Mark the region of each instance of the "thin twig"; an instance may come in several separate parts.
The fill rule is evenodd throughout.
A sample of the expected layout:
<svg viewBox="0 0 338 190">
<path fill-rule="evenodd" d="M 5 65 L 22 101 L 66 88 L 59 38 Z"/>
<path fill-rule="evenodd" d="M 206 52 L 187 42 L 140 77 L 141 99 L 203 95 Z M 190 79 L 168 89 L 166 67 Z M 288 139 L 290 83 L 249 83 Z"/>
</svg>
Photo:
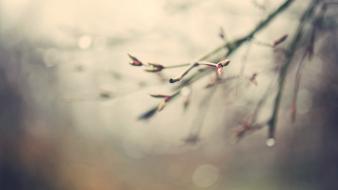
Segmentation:
<svg viewBox="0 0 338 190">
<path fill-rule="evenodd" d="M 297 101 L 298 95 L 300 84 L 302 72 L 302 69 L 304 64 L 304 60 L 308 53 L 304 52 L 303 56 L 302 56 L 298 65 L 297 66 L 295 80 L 294 92 L 292 100 L 292 104 L 291 117 L 292 122 L 294 122 L 296 120 L 297 108 Z"/>
<path fill-rule="evenodd" d="M 182 63 L 184 64 L 180 64 L 174 65 L 164 66 L 165 69 L 178 68 L 182 67 L 186 67 L 192 64 L 190 63 Z"/>
</svg>

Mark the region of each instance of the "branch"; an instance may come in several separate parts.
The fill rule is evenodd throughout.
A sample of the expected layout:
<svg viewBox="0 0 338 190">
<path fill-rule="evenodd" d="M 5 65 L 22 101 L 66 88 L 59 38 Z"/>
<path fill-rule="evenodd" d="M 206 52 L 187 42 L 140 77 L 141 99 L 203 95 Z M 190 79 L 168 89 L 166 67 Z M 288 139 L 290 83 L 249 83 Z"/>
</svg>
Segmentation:
<svg viewBox="0 0 338 190">
<path fill-rule="evenodd" d="M 272 21 L 274 19 L 280 14 L 288 8 L 295 0 L 285 0 L 278 8 L 273 11 L 263 20 L 259 23 L 246 35 L 238 39 L 231 42 L 228 42 L 216 48 L 210 52 L 203 56 L 195 62 L 205 61 L 209 60 L 211 62 L 217 63 L 221 61 L 235 53 L 243 44 L 252 40 L 254 36 L 268 26 Z M 203 68 L 198 70 L 190 76 L 184 80 L 182 80 L 180 84 L 173 89 L 176 91 L 180 91 L 182 88 L 192 84 L 205 76 L 211 73 L 213 70 L 209 68 Z M 148 119 L 156 114 L 154 107 L 144 113 L 138 118 L 143 119 Z M 214 56 L 220 53 L 223 49 L 227 50 L 226 54 L 221 56 Z M 196 67 L 193 63 L 190 67 Z M 174 96 L 172 100 L 176 98 L 179 96 Z M 183 77 L 178 77 L 180 81 Z M 188 72 L 192 69 L 188 68 Z M 187 73 L 183 73 L 182 76 L 183 76 Z M 188 66 L 185 63 L 184 66 Z"/>
<path fill-rule="evenodd" d="M 280 70 L 279 74 L 278 83 L 278 88 L 276 97 L 274 101 L 273 110 L 273 112 L 271 118 L 268 123 L 268 139 L 274 139 L 275 135 L 275 131 L 277 122 L 278 114 L 282 97 L 282 94 L 284 90 L 286 76 L 287 76 L 289 66 L 290 66 L 294 57 L 296 51 L 301 41 L 307 21 L 310 20 L 315 12 L 315 8 L 316 8 L 320 1 L 321 0 L 312 0 L 311 4 L 309 6 L 300 19 L 300 22 L 295 35 L 292 41 L 287 49 L 286 55 L 286 59 L 283 65 Z"/>
<path fill-rule="evenodd" d="M 287 0 L 282 4 L 277 8 L 277 9 L 272 12 L 246 35 L 238 39 L 231 42 L 226 43 L 216 48 L 210 52 L 200 58 L 198 61 L 204 61 L 208 60 L 213 62 L 217 62 L 221 61 L 221 60 L 229 57 L 237 51 L 241 46 L 247 42 L 251 41 L 255 35 L 268 26 L 271 22 L 274 19 L 280 14 L 288 8 L 294 1 L 295 0 Z M 198 72 L 194 74 L 187 79 L 185 80 L 189 82 L 187 82 L 183 81 L 179 87 L 180 88 L 186 86 L 208 74 L 211 72 L 209 69 L 203 69 Z M 211 56 L 212 57 L 217 54 L 225 48 L 228 50 L 225 56 L 220 56 L 213 59 L 215 60 L 211 60 Z"/>
<path fill-rule="evenodd" d="M 219 52 L 224 48 L 228 49 L 228 51 L 225 57 L 229 57 L 231 55 L 242 45 L 246 42 L 251 40 L 256 34 L 268 26 L 273 19 L 288 8 L 294 1 L 295 0 L 287 0 L 282 4 L 277 8 L 277 9 L 272 12 L 263 20 L 252 30 L 246 35 L 238 39 L 220 46 L 216 48 L 207 54 L 201 57 L 199 61 L 209 60 L 208 59 Z M 217 59 L 219 61 L 223 58 L 221 57 Z"/>
</svg>

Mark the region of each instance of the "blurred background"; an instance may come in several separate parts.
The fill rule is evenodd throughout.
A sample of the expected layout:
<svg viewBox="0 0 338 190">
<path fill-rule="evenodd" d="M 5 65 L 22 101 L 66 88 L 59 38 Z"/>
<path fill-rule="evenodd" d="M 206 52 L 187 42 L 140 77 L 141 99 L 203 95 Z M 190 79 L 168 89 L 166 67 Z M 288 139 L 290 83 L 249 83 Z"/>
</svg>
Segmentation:
<svg viewBox="0 0 338 190">
<path fill-rule="evenodd" d="M 337 33 L 336 28 L 337 8 L 328 10 L 331 25 L 321 32 L 317 38 L 314 58 L 304 68 L 304 75 L 299 93 L 297 122 L 291 123 L 290 110 L 294 73 L 293 66 L 288 78 L 278 124 L 276 146 L 266 147 L 266 128 L 247 136 L 238 143 L 232 143 L 233 130 L 249 115 L 276 73 L 264 74 L 267 69 L 279 63 L 283 59 L 269 48 L 255 44 L 244 45 L 231 58 L 231 63 L 226 69 L 226 74 L 238 74 L 243 62 L 246 62 L 245 75 L 250 76 L 254 73 L 264 73 L 257 76 L 257 86 L 245 81 L 228 83 L 215 91 L 203 88 L 210 78 L 203 79 L 190 89 L 192 94 L 189 108 L 185 111 L 182 107 L 183 100 L 179 99 L 171 103 L 161 112 L 147 121 L 140 121 L 136 118 L 147 109 L 157 104 L 159 100 L 151 98 L 149 94 L 169 94 L 171 86 L 166 79 L 182 72 L 181 68 L 166 71 L 161 75 L 145 72 L 129 65 L 128 52 L 142 60 L 169 65 L 195 60 L 225 42 L 217 36 L 222 27 L 228 39 L 235 39 L 246 34 L 284 1 L 278 0 L 235 1 L 229 0 L 95 0 L 0 0 L 0 190 L 42 189 L 103 190 L 109 189 L 124 190 L 208 189 L 212 190 L 227 189 L 231 190 L 338 189 L 336 181 L 338 174 L 338 119 Z M 270 42 L 285 34 L 292 35 L 298 23 L 298 19 L 310 1 L 306 0 L 295 2 L 266 28 L 255 37 L 259 41 Z M 272 112 L 270 97 L 259 116 L 260 120 L 268 118 Z M 196 128 L 200 129 L 196 143 L 187 137 Z"/>
</svg>

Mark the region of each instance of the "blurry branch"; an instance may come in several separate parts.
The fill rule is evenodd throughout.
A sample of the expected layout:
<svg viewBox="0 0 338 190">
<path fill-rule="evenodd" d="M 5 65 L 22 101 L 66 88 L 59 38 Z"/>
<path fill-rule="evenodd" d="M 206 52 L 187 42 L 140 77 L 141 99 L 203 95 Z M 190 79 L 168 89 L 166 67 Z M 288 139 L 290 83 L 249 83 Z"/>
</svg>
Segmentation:
<svg viewBox="0 0 338 190">
<path fill-rule="evenodd" d="M 151 108 L 147 111 L 142 114 L 137 118 L 140 120 L 146 120 L 150 118 L 158 112 L 162 111 L 166 105 L 181 93 L 181 91 L 177 91 L 173 94 L 171 95 L 157 95 L 159 94 L 153 95 L 155 94 L 150 95 L 151 97 L 156 98 L 161 98 L 162 100 L 158 105 Z"/>
<path fill-rule="evenodd" d="M 234 42 L 225 44 L 226 48 L 227 46 L 228 51 L 225 57 L 227 57 L 234 53 L 237 49 L 241 47 L 242 44 L 248 41 L 252 40 L 255 35 L 269 25 L 273 19 L 289 7 L 294 1 L 295 0 L 287 0 L 275 10 L 266 17 L 266 19 L 262 20 L 253 30 L 243 37 L 236 40 Z M 214 53 L 209 53 L 209 54 L 203 57 L 202 60 L 207 59 Z M 215 49 L 214 51 L 216 52 L 220 51 L 219 48 L 220 50 L 223 46 L 220 47 Z"/>
<path fill-rule="evenodd" d="M 272 12 L 263 20 L 259 23 L 246 35 L 240 38 L 224 44 L 216 48 L 210 52 L 200 58 L 199 61 L 203 61 L 208 60 L 213 62 L 217 62 L 221 61 L 221 60 L 229 57 L 237 51 L 243 44 L 252 40 L 254 36 L 270 24 L 273 19 L 274 19 L 291 5 L 294 1 L 295 0 L 287 0 L 282 4 L 281 4 L 277 9 Z M 180 84 L 179 88 L 189 85 L 206 75 L 210 73 L 210 70 L 206 69 L 201 69 L 201 70 L 194 74 L 190 77 L 188 78 Z M 227 51 L 224 56 L 219 56 L 213 57 L 223 51 L 225 48 Z M 214 57 L 213 59 L 211 58 Z"/>
<path fill-rule="evenodd" d="M 263 11 L 266 11 L 267 10 L 266 3 L 268 2 L 260 3 L 262 2 L 257 2 L 257 0 L 253 0 L 252 2 L 255 7 Z"/>
<path fill-rule="evenodd" d="M 217 89 L 217 86 L 214 86 L 211 90 L 204 98 L 201 102 L 199 106 L 201 111 L 198 112 L 195 119 L 193 120 L 193 124 L 189 134 L 187 138 L 184 139 L 184 142 L 188 144 L 195 144 L 199 142 L 200 138 L 199 136 L 205 121 L 207 114 L 209 111 L 211 102 Z"/>
<path fill-rule="evenodd" d="M 272 90 L 276 82 L 276 80 L 271 80 L 270 84 L 269 85 L 266 89 L 264 93 L 260 98 L 256 104 L 252 114 L 250 115 L 248 119 L 247 119 L 242 123 L 240 127 L 235 129 L 235 137 L 236 142 L 237 142 L 242 139 L 245 135 L 250 134 L 266 126 L 266 122 L 257 122 L 258 118 L 258 115 L 263 107 L 265 103 L 271 94 L 272 94 L 273 90 Z"/>
<path fill-rule="evenodd" d="M 183 73 L 177 77 L 169 80 L 170 83 L 180 82 L 173 89 L 175 93 L 169 96 L 152 96 L 156 98 L 165 98 L 160 104 L 151 108 L 138 118 L 144 120 L 151 118 L 159 111 L 161 111 L 168 102 L 173 100 L 180 95 L 181 90 L 186 87 L 190 86 L 204 77 L 215 72 L 217 78 L 211 83 L 206 86 L 207 88 L 214 87 L 214 86 L 236 78 L 241 78 L 245 68 L 245 62 L 242 66 L 238 76 L 222 78 L 223 67 L 228 65 L 230 61 L 227 59 L 235 53 L 244 44 L 252 41 L 260 45 L 266 46 L 275 50 L 280 50 L 276 47 L 287 39 L 288 35 L 284 35 L 277 39 L 272 43 L 268 43 L 255 40 L 255 36 L 269 25 L 272 21 L 292 4 L 295 0 L 285 0 L 282 4 L 273 11 L 264 19 L 260 22 L 250 31 L 245 35 L 237 39 L 230 41 L 226 37 L 222 28 L 219 35 L 225 43 L 211 51 L 194 62 L 170 66 L 151 63 L 145 64 L 134 56 L 129 55 L 132 61 L 130 65 L 145 67 L 145 71 L 150 72 L 161 72 L 161 70 L 182 67 L 187 67 Z M 294 36 L 291 42 L 287 48 L 281 50 L 284 54 L 285 58 L 284 64 L 277 70 L 277 75 L 278 83 L 276 95 L 273 104 L 273 109 L 271 117 L 265 122 L 257 123 L 257 117 L 266 99 L 272 94 L 271 89 L 271 85 L 266 89 L 266 93 L 258 101 L 251 118 L 242 125 L 237 132 L 237 138 L 241 138 L 248 132 L 252 132 L 263 127 L 268 126 L 268 135 L 267 146 L 274 146 L 275 129 L 277 122 L 278 114 L 285 82 L 289 67 L 292 62 L 297 49 L 302 41 L 305 30 L 305 24 L 313 17 L 317 5 L 319 4 L 320 0 L 312 0 L 309 6 L 304 12 L 300 19 L 300 23 Z M 310 36 L 310 44 L 304 56 L 311 56 L 313 52 L 313 46 L 315 35 L 315 30 Z M 300 71 L 302 67 L 302 60 L 297 73 L 296 80 L 295 95 L 296 97 L 299 87 L 300 75 Z M 194 141 L 194 143 L 198 141 L 198 134 L 191 133 L 186 142 Z M 247 79 L 252 83 L 257 85 L 256 76 L 257 78 L 257 72 Z M 199 133 L 201 127 L 197 127 L 197 133 Z M 207 109 L 202 109 L 204 113 Z M 198 119 L 204 119 L 204 116 Z M 244 60 L 248 59 L 245 56 Z M 210 101 L 210 96 L 207 101 Z M 247 51 L 249 51 L 249 46 Z"/>
<path fill-rule="evenodd" d="M 286 58 L 284 63 L 279 71 L 278 77 L 278 85 L 277 94 L 275 100 L 274 100 L 272 116 L 268 122 L 268 128 L 269 126 L 268 135 L 268 139 L 274 139 L 275 137 L 275 131 L 277 123 L 278 115 L 280 109 L 280 105 L 284 88 L 286 78 L 288 73 L 288 69 L 292 62 L 295 55 L 296 51 L 300 44 L 302 40 L 302 38 L 305 32 L 305 26 L 308 21 L 312 18 L 315 12 L 315 10 L 320 1 L 321 0 L 312 0 L 312 1 L 301 17 L 299 23 L 299 25 L 296 32 L 294 37 L 286 51 Z"/>
<path fill-rule="evenodd" d="M 174 89 L 178 92 L 184 87 L 188 86 L 192 84 L 205 76 L 209 74 L 213 71 L 209 68 L 202 68 L 198 70 L 190 76 L 184 80 L 182 80 L 192 69 L 204 64 L 200 64 L 199 62 L 208 60 L 213 64 L 221 63 L 225 58 L 229 57 L 239 49 L 243 44 L 252 40 L 254 36 L 269 25 L 273 19 L 274 19 L 291 5 L 295 0 L 285 0 L 278 8 L 273 11 L 264 19 L 259 23 L 246 35 L 238 39 L 231 41 L 227 42 L 211 51 L 199 59 L 195 62 L 191 64 L 183 64 L 174 66 L 154 65 L 150 66 L 154 67 L 153 71 L 158 72 L 166 68 L 172 68 L 189 66 L 188 69 L 177 78 L 170 79 L 170 83 L 181 81 L 181 83 L 177 86 Z M 148 119 L 155 115 L 157 106 L 154 106 L 140 116 L 139 119 Z M 135 57 L 131 55 L 128 56 L 132 59 L 131 65 L 138 66 L 148 66 L 143 63 Z M 217 56 L 222 50 L 226 49 L 227 51 L 225 55 Z M 176 96 L 171 99 L 172 100 L 178 96 Z"/>
<path fill-rule="evenodd" d="M 308 53 L 304 53 L 298 65 L 297 66 L 295 78 L 294 90 L 293 93 L 294 93 L 292 99 L 291 114 L 291 118 L 292 122 L 295 122 L 296 118 L 297 110 L 297 99 L 300 86 L 301 77 L 302 73 L 303 66 L 304 64 L 304 60 L 307 54 Z"/>
<path fill-rule="evenodd" d="M 311 1 L 300 17 L 298 26 L 289 45 L 285 48 L 278 48 L 280 44 L 286 41 L 288 35 L 286 34 L 278 38 L 272 43 L 255 40 L 255 35 L 268 26 L 272 21 L 275 18 L 290 6 L 295 0 L 285 0 L 281 5 L 260 22 L 250 31 L 245 35 L 237 39 L 230 41 L 226 37 L 223 28 L 220 29 L 219 36 L 225 43 L 214 49 L 194 62 L 168 66 L 151 63 L 145 64 L 135 57 L 131 55 L 128 56 L 132 59 L 131 65 L 145 67 L 145 71 L 150 72 L 160 72 L 165 69 L 187 67 L 182 74 L 175 78 L 170 78 L 169 83 L 179 83 L 173 88 L 174 92 L 172 95 L 151 95 L 155 98 L 162 98 L 162 100 L 158 105 L 151 108 L 140 116 L 139 119 L 145 120 L 154 116 L 157 112 L 162 110 L 166 104 L 178 97 L 184 89 L 191 86 L 202 78 L 215 72 L 216 76 L 205 88 L 212 88 L 211 92 L 205 98 L 200 105 L 204 108 L 197 114 L 196 123 L 185 140 L 186 143 L 193 144 L 199 142 L 199 134 L 203 125 L 206 113 L 208 112 L 210 102 L 216 90 L 217 85 L 236 79 L 241 79 L 244 72 L 251 44 L 262 45 L 272 49 L 276 52 L 281 51 L 283 56 L 282 63 L 277 69 L 269 70 L 269 72 L 276 71 L 277 87 L 274 79 L 264 93 L 257 102 L 252 114 L 236 129 L 235 134 L 238 141 L 246 135 L 264 127 L 268 127 L 268 137 L 266 143 L 269 147 L 275 145 L 275 132 L 286 79 L 288 74 L 289 67 L 295 62 L 294 60 L 299 50 L 304 51 L 297 65 L 293 91 L 291 115 L 294 122 L 297 110 L 297 96 L 300 86 L 302 72 L 305 62 L 306 56 L 310 61 L 314 53 L 315 43 L 319 30 L 325 28 L 327 24 L 324 19 L 327 8 L 331 5 L 338 5 L 338 2 L 329 2 L 318 0 L 311 0 Z M 254 42 L 249 44 L 248 48 L 244 55 L 239 75 L 223 77 L 223 67 L 227 66 L 230 62 L 227 58 L 233 55 L 244 44 L 250 42 Z M 258 122 L 258 116 L 266 101 L 272 94 L 275 95 L 273 100 L 271 117 L 262 122 Z M 257 85 L 257 77 L 258 73 L 254 73 L 246 79 L 253 84 Z M 190 94 L 186 97 L 189 104 Z M 318 6 L 321 5 L 321 9 L 317 11 Z M 260 6 L 255 0 L 256 6 Z M 337 24 L 335 20 L 333 24 Z"/>
<path fill-rule="evenodd" d="M 306 40 L 307 40 L 306 43 L 302 57 L 301 57 L 296 69 L 296 73 L 294 85 L 294 90 L 293 94 L 291 112 L 291 118 L 293 123 L 296 119 L 297 109 L 297 97 L 300 86 L 302 71 L 305 63 L 305 59 L 307 56 L 308 60 L 312 59 L 315 49 L 315 43 L 318 33 L 325 28 L 324 23 L 325 14 L 327 10 L 329 5 L 338 5 L 338 2 L 323 2 L 318 14 L 315 18 L 312 19 L 312 26 L 310 30 Z"/>
</svg>

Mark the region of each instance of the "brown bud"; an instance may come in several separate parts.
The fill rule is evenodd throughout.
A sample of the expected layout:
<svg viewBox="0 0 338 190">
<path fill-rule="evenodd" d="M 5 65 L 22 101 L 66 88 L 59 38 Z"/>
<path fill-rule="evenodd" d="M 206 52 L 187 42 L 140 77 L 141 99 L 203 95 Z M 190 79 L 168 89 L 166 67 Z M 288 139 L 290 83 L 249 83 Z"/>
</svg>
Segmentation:
<svg viewBox="0 0 338 190">
<path fill-rule="evenodd" d="M 226 59 L 225 59 L 221 61 L 216 64 L 221 64 L 223 67 L 229 65 L 230 64 L 230 60 Z"/>
<path fill-rule="evenodd" d="M 274 41 L 273 46 L 274 47 L 275 47 L 284 42 L 288 37 L 288 35 L 286 34 L 276 40 Z"/>
<path fill-rule="evenodd" d="M 168 95 L 156 94 L 150 94 L 151 97 L 158 98 L 164 98 L 168 97 Z"/>
<path fill-rule="evenodd" d="M 258 74 L 257 73 L 253 73 L 251 77 L 249 78 L 250 82 L 251 82 L 255 85 L 257 86 L 257 84 L 258 84 L 256 79 Z"/>
</svg>

